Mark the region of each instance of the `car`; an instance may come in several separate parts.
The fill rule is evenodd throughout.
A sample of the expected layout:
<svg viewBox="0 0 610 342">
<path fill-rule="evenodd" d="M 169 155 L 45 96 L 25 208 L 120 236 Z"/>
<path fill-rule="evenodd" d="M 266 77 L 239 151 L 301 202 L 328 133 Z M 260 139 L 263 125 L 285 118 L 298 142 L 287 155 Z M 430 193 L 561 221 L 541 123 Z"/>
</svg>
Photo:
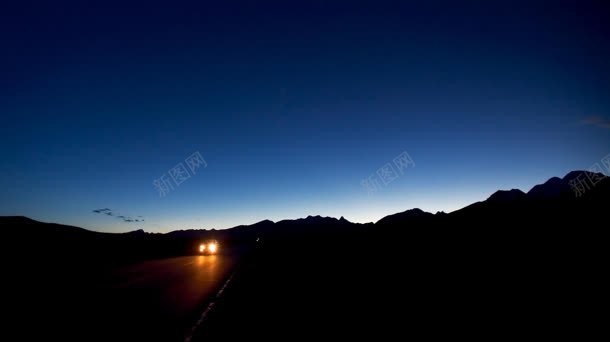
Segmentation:
<svg viewBox="0 0 610 342">
<path fill-rule="evenodd" d="M 199 254 L 210 255 L 217 254 L 217 253 L 219 249 L 219 244 L 217 240 L 209 240 L 200 244 L 199 244 L 198 248 Z"/>
</svg>

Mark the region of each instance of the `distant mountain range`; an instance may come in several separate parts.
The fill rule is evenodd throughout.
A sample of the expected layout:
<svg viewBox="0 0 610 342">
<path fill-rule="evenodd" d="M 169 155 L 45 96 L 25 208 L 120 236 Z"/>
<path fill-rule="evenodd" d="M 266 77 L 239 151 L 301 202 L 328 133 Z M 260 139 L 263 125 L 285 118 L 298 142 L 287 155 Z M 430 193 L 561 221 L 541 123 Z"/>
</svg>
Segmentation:
<svg viewBox="0 0 610 342">
<path fill-rule="evenodd" d="M 384 217 L 375 223 L 358 224 L 350 222 L 342 217 L 338 219 L 329 217 L 314 216 L 293 220 L 272 221 L 266 220 L 249 225 L 244 225 L 222 230 L 177 230 L 162 234 L 147 233 L 142 230 L 119 234 L 95 232 L 76 227 L 35 221 L 25 217 L 14 216 L 0 217 L 0 222 L 3 244 L 25 250 L 40 251 L 52 256 L 67 257 L 76 253 L 95 257 L 102 256 L 106 260 L 110 256 L 117 260 L 125 258 L 134 259 L 184 254 L 195 250 L 194 246 L 200 239 L 215 238 L 232 245 L 248 244 L 258 239 L 304 238 L 329 234 L 342 234 L 352 232 L 400 232 L 402 237 L 415 231 L 442 231 L 448 234 L 455 231 L 464 232 L 498 230 L 507 227 L 516 230 L 540 231 L 550 229 L 558 230 L 566 225 L 581 229 L 584 224 L 594 225 L 605 219 L 605 213 L 610 212 L 610 177 L 583 171 L 572 171 L 562 178 L 554 177 L 543 184 L 537 185 L 526 193 L 517 189 L 497 191 L 484 201 L 474 203 L 451 213 L 428 213 L 416 208 Z"/>
</svg>

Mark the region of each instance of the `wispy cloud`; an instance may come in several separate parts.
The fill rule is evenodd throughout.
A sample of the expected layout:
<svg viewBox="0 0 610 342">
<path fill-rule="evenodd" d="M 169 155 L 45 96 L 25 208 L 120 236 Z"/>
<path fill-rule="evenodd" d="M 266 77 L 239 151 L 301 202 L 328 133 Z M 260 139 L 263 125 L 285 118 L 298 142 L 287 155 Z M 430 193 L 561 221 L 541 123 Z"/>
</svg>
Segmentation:
<svg viewBox="0 0 610 342">
<path fill-rule="evenodd" d="M 600 116 L 590 116 L 581 121 L 582 124 L 587 125 L 592 125 L 597 127 L 606 129 L 610 129 L 610 120 L 605 119 Z"/>
<path fill-rule="evenodd" d="M 135 219 L 129 216 L 123 215 L 115 215 L 113 211 L 111 209 L 107 208 L 102 208 L 104 209 L 96 209 L 92 210 L 93 213 L 102 214 L 104 214 L 108 216 L 114 216 L 119 219 L 126 223 L 141 222 L 145 221 L 143 217 L 141 216 L 136 216 L 139 218 Z"/>
</svg>

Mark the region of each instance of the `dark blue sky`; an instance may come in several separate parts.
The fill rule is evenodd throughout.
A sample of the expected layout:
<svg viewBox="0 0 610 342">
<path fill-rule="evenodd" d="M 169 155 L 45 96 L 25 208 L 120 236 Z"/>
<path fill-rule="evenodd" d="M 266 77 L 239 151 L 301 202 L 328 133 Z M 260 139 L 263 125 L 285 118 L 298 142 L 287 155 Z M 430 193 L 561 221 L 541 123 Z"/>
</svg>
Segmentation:
<svg viewBox="0 0 610 342">
<path fill-rule="evenodd" d="M 424 6 L 382 1 L 360 2 L 234 2 L 222 6 L 206 1 L 158 4 L 149 1 L 132 5 L 45 3 L 2 9 L 0 24 L 2 42 L 0 90 L 1 139 L 0 215 L 19 215 L 106 231 L 148 230 L 159 231 L 186 228 L 225 228 L 268 218 L 274 220 L 320 214 L 366 223 L 416 206 L 429 211 L 450 211 L 486 197 L 497 189 L 528 188 L 553 176 L 588 167 L 610 153 L 610 37 L 608 4 L 590 2 L 470 2 L 457 5 L 435 2 Z M 152 183 L 198 150 L 208 164 L 161 198 Z M 371 194 L 360 183 L 406 150 L 416 164 Z M 146 221 L 132 223 L 91 210 L 110 207 L 115 214 Z"/>
</svg>

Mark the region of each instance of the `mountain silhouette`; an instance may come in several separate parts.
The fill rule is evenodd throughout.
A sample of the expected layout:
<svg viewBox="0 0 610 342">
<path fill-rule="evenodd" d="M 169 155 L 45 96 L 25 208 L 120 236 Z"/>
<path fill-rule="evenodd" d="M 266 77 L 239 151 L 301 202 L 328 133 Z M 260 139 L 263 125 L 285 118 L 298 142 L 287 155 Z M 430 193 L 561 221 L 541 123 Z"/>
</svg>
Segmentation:
<svg viewBox="0 0 610 342">
<path fill-rule="evenodd" d="M 510 190 L 499 190 L 497 191 L 488 198 L 487 201 L 488 201 L 511 202 L 525 198 L 527 195 L 522 191 L 517 189 L 514 189 Z"/>
<path fill-rule="evenodd" d="M 376 222 L 377 225 L 386 225 L 399 224 L 403 222 L 415 221 L 418 220 L 424 220 L 432 218 L 434 215 L 430 213 L 424 211 L 418 208 L 407 210 L 403 212 L 383 217 L 383 218 Z"/>
<path fill-rule="evenodd" d="M 223 230 L 205 229 L 177 230 L 162 234 L 153 234 L 138 230 L 121 234 L 96 232 L 76 227 L 51 223 L 44 223 L 20 216 L 0 217 L 1 232 L 5 247 L 20 249 L 25 246 L 51 257 L 67 259 L 76 252 L 84 258 L 102 259 L 106 262 L 120 262 L 124 260 L 135 260 L 193 253 L 195 244 L 202 239 L 215 238 L 231 245 L 248 244 L 260 240 L 303 239 L 356 232 L 368 234 L 396 234 L 395 239 L 412 239 L 415 230 L 420 234 L 430 234 L 443 231 L 437 238 L 457 238 L 454 234 L 461 233 L 460 238 L 472 234 L 471 238 L 478 239 L 491 232 L 528 230 L 527 234 L 531 237 L 550 228 L 557 230 L 567 224 L 578 228 L 584 221 L 591 225 L 604 219 L 604 213 L 609 211 L 610 179 L 602 175 L 583 171 L 573 171 L 560 178 L 554 177 L 542 184 L 535 186 L 526 193 L 517 189 L 497 191 L 483 201 L 477 202 L 450 213 L 429 213 L 417 208 L 386 216 L 374 223 L 363 224 L 350 222 L 344 218 L 313 216 L 291 220 L 272 221 L 266 220 L 249 225 L 242 225 Z M 569 183 L 576 179 L 588 181 L 586 190 L 578 197 Z M 596 184 L 591 183 L 591 179 L 596 179 Z"/>
<path fill-rule="evenodd" d="M 527 194 L 531 198 L 537 198 L 548 199 L 552 198 L 557 197 L 561 194 L 569 190 L 569 185 L 566 189 L 566 185 L 562 179 L 557 177 L 553 177 L 543 184 L 540 184 L 533 187 Z"/>
</svg>

